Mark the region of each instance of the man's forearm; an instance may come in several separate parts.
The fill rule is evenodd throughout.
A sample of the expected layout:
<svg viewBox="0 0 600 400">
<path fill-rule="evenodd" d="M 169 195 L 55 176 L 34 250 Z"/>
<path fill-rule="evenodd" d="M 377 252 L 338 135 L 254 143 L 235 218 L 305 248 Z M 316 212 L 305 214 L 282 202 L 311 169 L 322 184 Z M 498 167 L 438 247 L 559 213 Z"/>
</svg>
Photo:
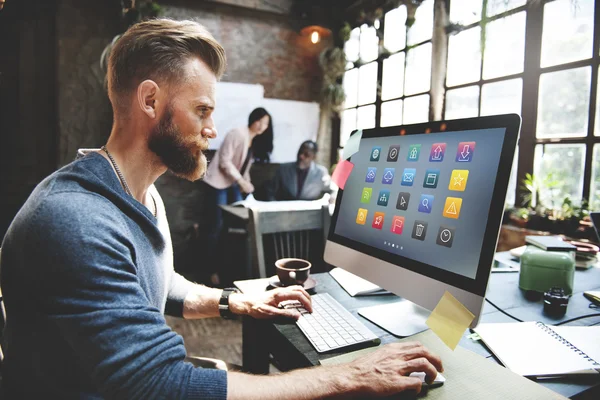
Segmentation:
<svg viewBox="0 0 600 400">
<path fill-rule="evenodd" d="M 228 374 L 228 400 L 246 399 L 251 400 L 278 400 L 282 399 L 295 400 L 301 400 L 331 398 L 343 398 L 353 394 L 360 394 L 360 382 L 352 378 L 349 365 L 330 367 L 318 367 L 297 370 L 282 374 L 265 376 L 245 374 L 232 372 Z"/>
<path fill-rule="evenodd" d="M 222 291 L 223 290 L 211 288 L 201 285 L 195 285 L 194 289 L 190 291 L 184 299 L 183 312 L 183 317 L 187 319 L 195 319 L 219 316 L 218 304 Z"/>
</svg>

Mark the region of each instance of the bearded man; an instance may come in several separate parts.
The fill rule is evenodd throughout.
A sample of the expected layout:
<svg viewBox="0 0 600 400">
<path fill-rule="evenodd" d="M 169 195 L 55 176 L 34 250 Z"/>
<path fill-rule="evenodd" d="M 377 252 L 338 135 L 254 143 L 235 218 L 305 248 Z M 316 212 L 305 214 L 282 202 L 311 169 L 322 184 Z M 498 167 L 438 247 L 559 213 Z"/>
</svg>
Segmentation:
<svg viewBox="0 0 600 400">
<path fill-rule="evenodd" d="M 16 216 L 3 241 L 0 272 L 7 317 L 2 372 L 3 398 L 226 399 L 303 399 L 350 395 L 387 395 L 406 389 L 421 390 L 421 379 L 406 376 L 414 371 L 425 371 L 430 381 L 441 367 L 440 359 L 418 344 L 391 345 L 349 365 L 301 370 L 274 376 L 256 376 L 222 370 L 197 368 L 186 361 L 183 340 L 167 326 L 163 313 L 190 318 L 241 315 L 263 318 L 279 316 L 299 318 L 297 310 L 278 308 L 280 301 L 297 300 L 311 312 L 311 297 L 299 286 L 269 291 L 255 297 L 191 283 L 173 271 L 172 245 L 163 203 L 153 183 L 168 170 L 185 179 L 196 180 L 205 174 L 207 141 L 217 136 L 212 116 L 215 105 L 215 87 L 226 66 L 224 50 L 205 28 L 195 22 L 160 19 L 136 24 L 121 37 L 111 52 L 108 71 L 109 95 L 114 114 L 113 128 L 105 146 L 98 150 L 80 151 L 80 158 L 41 181 Z"/>
</svg>

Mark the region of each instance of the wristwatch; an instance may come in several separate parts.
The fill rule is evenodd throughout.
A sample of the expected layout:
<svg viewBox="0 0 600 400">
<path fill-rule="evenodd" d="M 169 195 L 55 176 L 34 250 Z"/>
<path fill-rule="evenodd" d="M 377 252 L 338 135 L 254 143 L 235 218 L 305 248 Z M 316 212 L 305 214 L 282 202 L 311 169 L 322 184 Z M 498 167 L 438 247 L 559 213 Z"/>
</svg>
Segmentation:
<svg viewBox="0 0 600 400">
<path fill-rule="evenodd" d="M 220 316 L 224 319 L 234 319 L 235 315 L 231 311 L 229 305 L 229 296 L 233 293 L 241 293 L 237 288 L 225 288 L 222 292 L 219 302 L 219 307 L 218 305 Z"/>
</svg>

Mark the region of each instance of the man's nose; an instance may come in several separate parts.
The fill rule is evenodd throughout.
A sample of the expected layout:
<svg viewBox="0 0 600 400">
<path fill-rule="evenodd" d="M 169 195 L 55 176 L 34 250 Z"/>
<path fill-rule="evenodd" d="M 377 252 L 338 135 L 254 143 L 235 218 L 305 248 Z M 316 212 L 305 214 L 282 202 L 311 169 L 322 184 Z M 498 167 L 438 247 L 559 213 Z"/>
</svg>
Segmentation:
<svg viewBox="0 0 600 400">
<path fill-rule="evenodd" d="M 213 139 L 217 137 L 217 131 L 213 124 L 213 126 L 211 128 L 207 127 L 203 128 L 201 132 L 201 135 L 205 138 L 209 139 Z"/>
</svg>

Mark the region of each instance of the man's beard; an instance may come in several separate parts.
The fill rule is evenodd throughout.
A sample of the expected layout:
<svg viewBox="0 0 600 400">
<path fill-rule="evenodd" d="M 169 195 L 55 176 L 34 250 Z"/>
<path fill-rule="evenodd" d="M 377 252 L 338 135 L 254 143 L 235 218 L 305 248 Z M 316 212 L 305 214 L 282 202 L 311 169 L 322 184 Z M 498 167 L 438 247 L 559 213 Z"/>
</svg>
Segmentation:
<svg viewBox="0 0 600 400">
<path fill-rule="evenodd" d="M 172 111 L 169 107 L 158 125 L 151 131 L 148 144 L 149 149 L 157 155 L 168 169 L 177 176 L 190 181 L 194 181 L 202 178 L 206 172 L 207 162 L 206 158 L 202 151 L 204 147 L 197 141 L 185 142 L 183 135 L 177 127 L 172 121 Z"/>
</svg>

